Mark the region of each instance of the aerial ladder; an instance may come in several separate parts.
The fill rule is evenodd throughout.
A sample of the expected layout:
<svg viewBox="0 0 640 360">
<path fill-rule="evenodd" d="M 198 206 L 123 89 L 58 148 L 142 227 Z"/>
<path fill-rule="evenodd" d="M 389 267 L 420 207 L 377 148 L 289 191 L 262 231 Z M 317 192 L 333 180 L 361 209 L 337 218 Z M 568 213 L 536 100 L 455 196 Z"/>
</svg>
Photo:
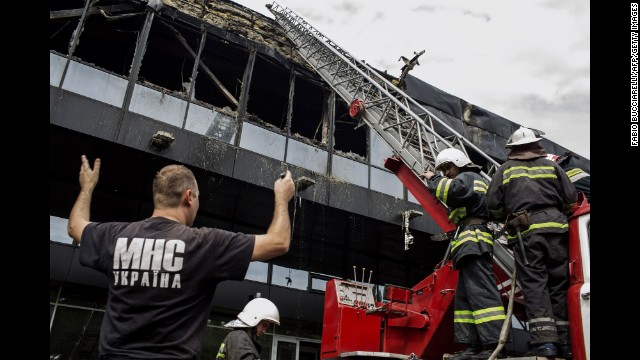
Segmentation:
<svg viewBox="0 0 640 360">
<path fill-rule="evenodd" d="M 469 149 L 486 161 L 481 174 L 488 182 L 500 164 L 427 109 L 362 61 L 355 58 L 292 11 L 275 3 L 266 5 L 302 57 L 349 106 L 349 116 L 367 125 L 390 146 L 395 155 L 385 160 L 385 167 L 396 175 L 445 233 L 452 233 L 456 226 L 449 220 L 446 206 L 433 196 L 420 176 L 427 170 L 435 170 L 435 160 L 440 151 L 449 148 L 457 148 L 469 156 Z M 403 358 L 412 357 L 422 359 L 442 359 L 442 354 L 457 348 L 453 342 L 453 297 L 457 276 L 446 256 L 432 274 L 410 289 L 391 285 L 385 285 L 384 301 L 380 303 L 374 300 L 371 287 L 363 282 L 334 280 L 327 283 L 321 352 L 321 359 L 353 357 L 358 358 Z M 520 290 L 511 275 L 515 266 L 512 252 L 499 241 L 494 241 L 494 271 L 498 288 L 503 298 Z M 522 296 L 515 299 L 522 305 Z M 517 315 L 524 316 L 523 312 L 513 311 Z M 435 130 L 436 126 L 444 135 Z"/>
<path fill-rule="evenodd" d="M 358 60 L 314 28 L 298 15 L 274 2 L 267 6 L 301 55 L 342 99 L 350 105 L 349 113 L 352 117 L 365 123 L 377 133 L 392 149 L 397 159 L 408 169 L 398 170 L 403 174 L 407 171 L 418 176 L 428 170 L 434 170 L 435 158 L 441 150 L 452 147 L 458 148 L 468 155 L 468 149 L 472 149 L 478 155 L 483 157 L 487 164 L 486 172 L 482 171 L 481 175 L 488 181 L 500 164 L 448 125 L 429 110 L 409 96 L 362 61 Z M 448 220 L 434 219 L 443 230 L 450 230 L 454 227 Z M 448 133 L 445 137 L 433 130 L 436 123 Z M 396 164 L 390 164 L 391 170 L 395 172 Z M 422 204 L 421 198 L 416 199 Z"/>
</svg>

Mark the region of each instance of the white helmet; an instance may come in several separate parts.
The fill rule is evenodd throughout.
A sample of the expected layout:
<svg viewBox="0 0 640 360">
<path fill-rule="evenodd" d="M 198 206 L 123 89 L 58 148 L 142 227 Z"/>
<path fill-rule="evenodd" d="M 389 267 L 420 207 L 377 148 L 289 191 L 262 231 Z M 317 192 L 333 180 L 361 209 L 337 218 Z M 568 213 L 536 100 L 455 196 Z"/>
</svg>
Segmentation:
<svg viewBox="0 0 640 360">
<path fill-rule="evenodd" d="M 441 165 L 451 162 L 458 167 L 461 168 L 465 166 L 474 165 L 468 157 L 461 151 L 457 149 L 453 148 L 448 148 L 443 150 L 437 155 L 436 160 L 435 167 L 437 171 Z"/>
<path fill-rule="evenodd" d="M 247 303 L 242 311 L 237 316 L 237 320 L 233 320 L 224 325 L 226 327 L 253 327 L 263 320 L 268 320 L 273 322 L 278 325 L 280 325 L 279 317 L 279 311 L 273 302 L 265 298 L 255 298 Z"/>
<path fill-rule="evenodd" d="M 525 127 L 521 127 L 513 133 L 508 140 L 505 147 L 509 148 L 510 147 L 520 145 L 531 143 L 542 140 L 542 138 L 537 137 L 535 131 Z"/>
</svg>

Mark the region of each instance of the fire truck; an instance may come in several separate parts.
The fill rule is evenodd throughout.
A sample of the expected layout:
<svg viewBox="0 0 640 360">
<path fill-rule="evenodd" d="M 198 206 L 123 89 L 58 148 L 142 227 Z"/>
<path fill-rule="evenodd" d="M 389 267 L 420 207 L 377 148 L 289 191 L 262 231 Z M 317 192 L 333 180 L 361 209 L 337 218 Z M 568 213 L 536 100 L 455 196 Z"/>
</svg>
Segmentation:
<svg viewBox="0 0 640 360">
<path fill-rule="evenodd" d="M 375 300 L 372 286 L 359 281 L 331 280 L 326 286 L 321 353 L 321 359 L 346 358 L 392 358 L 443 359 L 443 355 L 459 350 L 453 342 L 453 302 L 458 272 L 453 270 L 451 260 L 446 260 L 422 281 L 410 288 L 386 285 L 382 301 Z M 581 195 L 581 205 L 569 218 L 569 258 L 570 286 L 568 294 L 570 332 L 574 360 L 589 360 L 590 328 L 590 277 L 589 248 L 590 206 Z M 513 254 L 500 245 L 496 245 L 493 266 L 496 279 L 496 284 L 507 309 L 509 294 L 519 295 L 520 291 L 509 270 L 513 268 Z M 513 314 L 521 321 L 526 321 L 522 296 L 516 296 L 513 302 Z M 393 171 L 405 172 L 407 166 L 391 158 L 384 164 Z M 403 183 L 417 195 L 432 196 L 426 188 L 414 188 L 411 181 L 404 179 Z M 427 209 L 431 214 L 442 211 L 440 216 L 446 218 L 447 214 L 441 206 Z"/>
<path fill-rule="evenodd" d="M 392 81 L 348 53 L 292 11 L 274 2 L 267 7 L 300 54 L 334 91 L 350 106 L 348 113 L 362 125 L 367 125 L 392 149 L 393 155 L 386 160 L 384 166 L 396 175 L 445 234 L 451 234 L 456 226 L 449 221 L 447 207 L 432 195 L 419 175 L 428 170 L 434 170 L 435 156 L 445 148 L 454 148 L 483 159 L 483 175 L 488 181 L 501 164 L 452 128 L 427 108 L 400 90 L 403 78 Z M 374 286 L 362 280 L 331 280 L 326 284 L 321 352 L 321 359 L 419 359 L 428 360 L 443 359 L 460 348 L 454 343 L 453 302 L 458 274 L 446 253 L 444 258 L 426 278 L 411 288 L 385 284 L 381 299 L 374 295 Z M 590 205 L 580 193 L 578 209 L 569 217 L 569 258 L 570 286 L 568 294 L 568 306 L 573 358 L 577 360 L 590 360 L 590 269 L 589 254 Z M 509 313 L 524 324 L 527 320 L 524 310 L 523 299 L 515 272 L 514 256 L 502 237 L 494 240 L 493 268 L 497 287 Z M 408 71 L 422 51 L 412 61 L 405 60 Z M 499 230 L 504 225 L 495 223 L 495 229 Z"/>
</svg>

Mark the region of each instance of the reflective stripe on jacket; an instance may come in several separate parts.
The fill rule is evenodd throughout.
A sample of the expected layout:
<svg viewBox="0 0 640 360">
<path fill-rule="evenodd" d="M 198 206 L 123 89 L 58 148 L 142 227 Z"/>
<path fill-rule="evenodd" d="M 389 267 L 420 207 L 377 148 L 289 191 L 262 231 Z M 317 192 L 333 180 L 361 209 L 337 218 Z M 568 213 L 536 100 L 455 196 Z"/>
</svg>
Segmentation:
<svg viewBox="0 0 640 360">
<path fill-rule="evenodd" d="M 489 215 L 487 206 L 486 193 L 489 184 L 477 173 L 463 169 L 461 173 L 453 179 L 449 179 L 439 174 L 432 177 L 427 184 L 432 193 L 449 208 L 449 217 L 453 223 L 460 224 L 461 220 L 471 216 L 487 220 Z M 457 238 L 452 240 L 451 247 L 451 254 L 455 268 L 458 261 L 463 257 L 470 254 L 479 255 L 485 253 L 493 254 L 493 236 L 484 224 L 475 224 L 462 227 Z"/>
<path fill-rule="evenodd" d="M 504 220 L 507 215 L 522 210 L 535 210 L 553 207 L 564 213 L 568 212 L 577 201 L 577 192 L 565 171 L 555 163 L 542 157 L 525 160 L 508 160 L 497 170 L 492 179 L 487 194 L 488 207 L 493 218 L 497 220 Z"/>
</svg>

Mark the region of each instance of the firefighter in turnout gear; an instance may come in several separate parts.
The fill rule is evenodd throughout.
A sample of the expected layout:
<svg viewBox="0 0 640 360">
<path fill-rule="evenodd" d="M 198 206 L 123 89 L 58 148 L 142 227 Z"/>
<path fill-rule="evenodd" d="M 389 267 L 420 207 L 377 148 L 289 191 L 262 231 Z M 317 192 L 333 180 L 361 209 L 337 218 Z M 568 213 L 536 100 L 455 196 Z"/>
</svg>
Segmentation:
<svg viewBox="0 0 640 360">
<path fill-rule="evenodd" d="M 233 329 L 224 339 L 219 348 L 216 358 L 216 360 L 258 360 L 262 358 L 261 355 L 262 346 L 257 339 L 264 334 L 268 328 L 270 324 L 280 325 L 280 318 L 278 309 L 274 303 L 267 299 L 263 298 L 255 298 L 246 304 L 243 310 L 237 315 L 237 319 L 228 322 L 223 326 Z"/>
<path fill-rule="evenodd" d="M 590 204 L 590 174 L 579 168 L 570 165 L 570 157 L 578 157 L 570 152 L 566 152 L 565 155 L 561 156 L 550 154 L 547 155 L 547 159 L 551 160 L 557 163 L 567 174 L 569 178 L 574 185 L 577 191 L 582 192 Z"/>
<path fill-rule="evenodd" d="M 445 176 L 428 171 L 421 176 L 426 179 L 429 190 L 440 200 L 449 207 L 449 217 L 457 226 L 457 236 L 451 241 L 450 250 L 454 268 L 459 271 L 454 303 L 454 339 L 456 343 L 466 344 L 468 348 L 453 355 L 450 360 L 480 359 L 487 360 L 497 346 L 502 325 L 505 318 L 505 311 L 493 275 L 492 263 L 493 249 L 493 237 L 486 225 L 489 215 L 486 198 L 488 184 L 479 173 L 481 168 L 476 165 L 459 149 L 449 148 L 440 152 L 436 159 L 436 170 L 442 172 Z"/>
<path fill-rule="evenodd" d="M 513 133 L 505 145 L 510 151 L 504 164 L 498 168 L 490 183 L 487 195 L 488 205 L 492 218 L 503 222 L 508 215 L 523 211 L 528 213 L 528 221 L 525 228 L 519 229 L 524 249 L 517 246 L 514 251 L 518 275 L 522 288 L 531 337 L 530 345 L 533 349 L 525 355 L 530 356 L 551 357 L 560 356 L 568 359 L 572 358 L 568 328 L 567 293 L 569 286 L 568 253 L 568 216 L 577 202 L 577 192 L 566 173 L 558 164 L 547 159 L 545 150 L 539 143 L 541 139 L 533 130 L 522 127 Z M 509 233 L 507 238 L 510 245 L 518 245 L 517 234 Z"/>
</svg>

